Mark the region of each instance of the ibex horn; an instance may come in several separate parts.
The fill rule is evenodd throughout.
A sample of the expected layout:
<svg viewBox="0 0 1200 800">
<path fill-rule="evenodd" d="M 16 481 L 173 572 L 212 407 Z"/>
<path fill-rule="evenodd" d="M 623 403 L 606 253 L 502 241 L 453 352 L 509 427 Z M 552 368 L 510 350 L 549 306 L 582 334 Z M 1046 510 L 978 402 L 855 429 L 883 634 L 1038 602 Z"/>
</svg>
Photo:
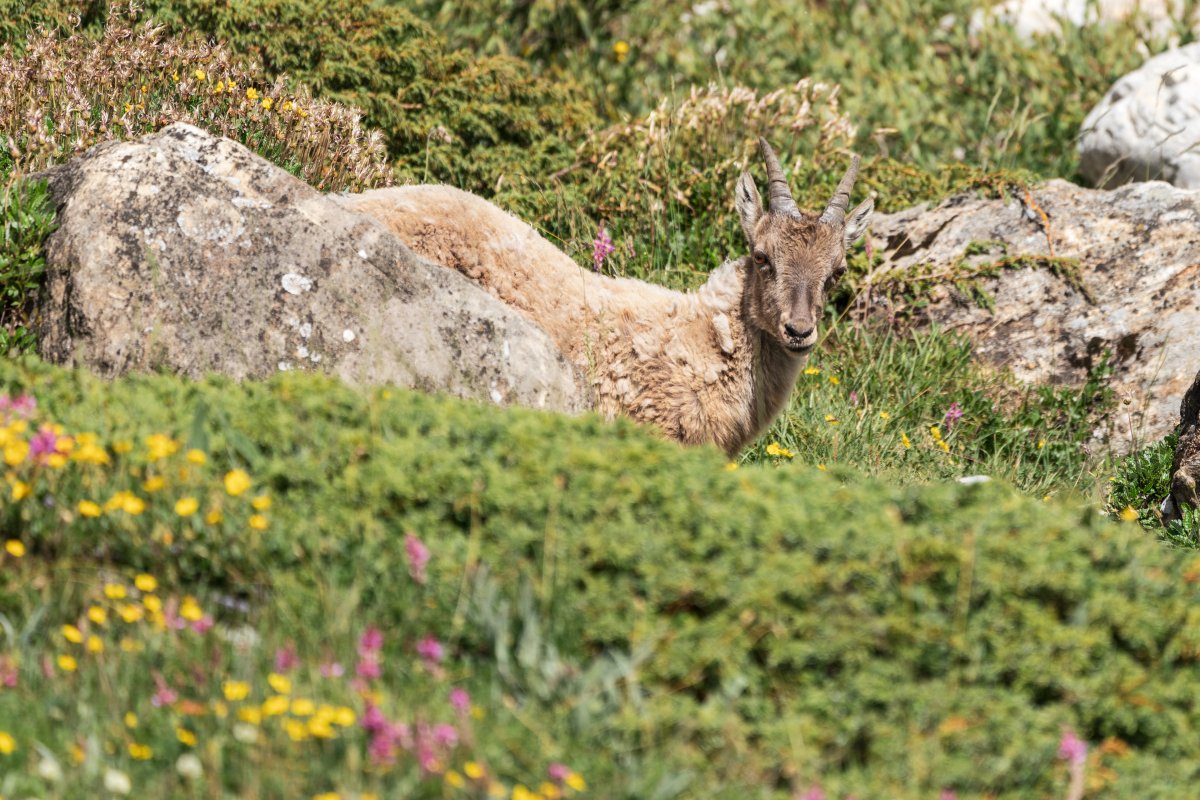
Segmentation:
<svg viewBox="0 0 1200 800">
<path fill-rule="evenodd" d="M 765 138 L 760 137 L 758 141 L 761 154 L 766 166 L 768 178 L 768 195 L 770 211 L 774 213 L 783 213 L 798 216 L 799 211 L 792 196 L 778 158 Z"/>
<path fill-rule="evenodd" d="M 851 164 L 842 178 L 832 198 L 820 218 L 820 222 L 833 225 L 843 225 L 850 201 L 850 195 L 857 177 L 860 161 L 859 155 L 855 154 L 852 158 Z"/>
</svg>

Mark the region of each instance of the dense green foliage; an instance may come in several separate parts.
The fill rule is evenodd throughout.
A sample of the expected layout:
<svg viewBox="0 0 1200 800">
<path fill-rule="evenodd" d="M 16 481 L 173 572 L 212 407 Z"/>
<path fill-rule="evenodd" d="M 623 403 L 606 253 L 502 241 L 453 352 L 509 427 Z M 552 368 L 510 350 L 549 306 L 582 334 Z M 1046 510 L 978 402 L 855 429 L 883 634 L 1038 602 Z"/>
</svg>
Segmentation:
<svg viewBox="0 0 1200 800">
<path fill-rule="evenodd" d="M 20 181 L 0 188 L 0 356 L 32 349 L 34 339 L 29 320 L 30 305 L 34 295 L 40 287 L 44 268 L 43 243 L 54 227 L 54 214 L 45 182 Z"/>
<path fill-rule="evenodd" d="M 452 49 L 426 24 L 404 8 L 354 0 L 314 3 L 291 0 L 250 0 L 233 4 L 208 0 L 171 0 L 146 3 L 146 8 L 175 29 L 204 32 L 230 44 L 237 51 L 260 61 L 269 74 L 290 76 L 324 98 L 363 109 L 367 124 L 384 132 L 401 181 L 448 182 L 466 189 L 490 195 L 515 174 L 542 176 L 570 163 L 573 143 L 595 120 L 590 107 L 569 77 L 543 78 L 533 75 L 527 64 L 511 57 L 475 57 L 466 51 Z"/>
<path fill-rule="evenodd" d="M 212 453 L 215 470 L 244 465 L 274 498 L 271 528 L 257 533 L 178 539 L 168 555 L 161 538 L 113 514 L 91 519 L 68 513 L 81 496 L 64 492 L 58 513 L 35 497 L 5 510 L 2 536 L 22 538 L 35 555 L 153 570 L 172 584 L 271 588 L 283 614 L 308 621 L 311 591 L 345 593 L 360 620 L 406 620 L 411 601 L 394 584 L 406 570 L 399 542 L 407 530 L 420 534 L 434 551 L 430 572 L 437 631 L 486 677 L 493 652 L 476 631 L 451 624 L 464 585 L 486 567 L 497 598 L 516 608 L 528 591 L 545 639 L 568 659 L 588 658 L 607 648 L 642 654 L 638 678 L 619 711 L 590 721 L 584 739 L 615 753 L 650 749 L 658 763 L 702 775 L 705 797 L 813 785 L 866 797 L 919 797 L 942 788 L 1012 798 L 1057 791 L 1066 779 L 1053 754 L 1063 725 L 1106 747 L 1094 752 L 1093 768 L 1108 797 L 1164 797 L 1197 775 L 1187 754 L 1200 747 L 1200 720 L 1191 701 L 1199 651 L 1193 556 L 1159 547 L 1083 506 L 1041 502 L 999 485 L 899 487 L 797 464 L 727 470 L 715 450 L 681 450 L 632 427 L 514 410 L 503 412 L 404 392 L 361 394 L 319 377 L 285 376 L 264 385 L 149 377 L 106 383 L 39 364 L 0 366 L 0 386 L 36 393 L 50 417 L 111 442 L 165 432 Z M 585 772 L 615 797 L 630 786 L 617 767 L 597 759 Z"/>
</svg>

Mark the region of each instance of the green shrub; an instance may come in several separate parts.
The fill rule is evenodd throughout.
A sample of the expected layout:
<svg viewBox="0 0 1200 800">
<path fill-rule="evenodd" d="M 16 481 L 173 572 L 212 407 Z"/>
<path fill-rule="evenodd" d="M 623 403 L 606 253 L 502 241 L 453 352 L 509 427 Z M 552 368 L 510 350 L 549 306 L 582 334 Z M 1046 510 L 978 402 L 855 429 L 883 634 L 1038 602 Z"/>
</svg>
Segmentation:
<svg viewBox="0 0 1200 800">
<path fill-rule="evenodd" d="M 362 108 L 368 125 L 383 132 L 401 181 L 449 183 L 488 196 L 517 175 L 543 176 L 570 163 L 574 142 L 594 121 L 592 110 L 569 77 L 537 78 L 521 60 L 505 57 L 476 58 L 468 52 L 451 49 L 424 23 L 405 9 L 374 2 L 346 0 L 315 4 L 293 0 L 250 0 L 233 4 L 209 0 L 174 0 L 148 3 L 147 8 L 174 30 L 202 31 L 259 60 L 268 74 L 288 76 L 323 98 Z"/>
<path fill-rule="evenodd" d="M 54 228 L 55 213 L 44 181 L 13 181 L 0 189 L 0 316 L 0 357 L 31 350 L 34 343 L 30 315 L 30 303 L 40 287 L 44 270 L 43 243 Z"/>
<path fill-rule="evenodd" d="M 378 620 L 405 613 L 393 583 L 405 570 L 400 539 L 411 530 L 432 546 L 431 581 L 456 587 L 486 566 L 502 599 L 515 604 L 526 586 L 542 616 L 542 633 L 568 659 L 609 649 L 648 653 L 638 673 L 638 707 L 607 721 L 592 742 L 662 754 L 662 760 L 696 771 L 706 796 L 728 796 L 753 785 L 765 796 L 819 783 L 834 795 L 925 797 L 942 788 L 1006 798 L 1060 793 L 1067 777 L 1054 752 L 1064 725 L 1095 745 L 1089 767 L 1103 797 L 1170 796 L 1165 788 L 1199 778 L 1190 755 L 1200 746 L 1200 717 L 1192 702 L 1200 652 L 1194 556 L 1162 548 L 1086 507 L 1037 502 L 1000 485 L 893 486 L 840 470 L 824 473 L 802 465 L 727 469 L 716 450 L 683 450 L 623 423 L 494 409 L 386 389 L 362 395 L 325 378 L 289 374 L 265 384 L 141 377 L 109 383 L 31 362 L 0 364 L 0 386 L 34 393 L 52 418 L 107 442 L 165 432 L 213 454 L 215 470 L 244 465 L 274 497 L 271 526 L 259 536 L 219 534 L 202 558 L 183 549 L 167 557 L 153 537 L 121 534 L 66 512 L 81 498 L 66 495 L 49 509 L 40 495 L 4 508 L 1 535 L 25 539 L 31 553 L 88 559 L 100 554 L 132 569 L 185 570 L 190 580 L 229 587 L 288 585 L 309 575 L 356 592 L 362 613 Z M 487 653 L 471 632 L 459 629 L 457 651 Z M 448 614 L 465 596 L 438 596 Z"/>
</svg>

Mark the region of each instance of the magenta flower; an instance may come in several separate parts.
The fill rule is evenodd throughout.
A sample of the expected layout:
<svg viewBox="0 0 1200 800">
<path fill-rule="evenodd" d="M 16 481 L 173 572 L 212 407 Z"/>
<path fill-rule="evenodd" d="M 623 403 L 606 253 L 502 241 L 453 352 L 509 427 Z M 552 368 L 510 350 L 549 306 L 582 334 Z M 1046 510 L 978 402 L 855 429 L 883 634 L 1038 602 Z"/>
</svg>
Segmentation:
<svg viewBox="0 0 1200 800">
<path fill-rule="evenodd" d="M 602 224 L 593 243 L 593 259 L 595 271 L 600 271 L 606 258 L 613 253 L 615 249 L 611 239 L 604 225 Z"/>
<path fill-rule="evenodd" d="M 957 800 L 957 796 L 955 792 L 948 789 L 946 789 L 941 792 L 939 796 L 939 800 Z"/>
<path fill-rule="evenodd" d="M 385 728 L 388 724 L 386 719 L 379 707 L 369 702 L 366 706 L 360 725 L 369 733 L 375 733 Z"/>
<path fill-rule="evenodd" d="M 858 406 L 858 395 L 856 391 L 852 390 L 849 395 L 849 401 L 852 406 Z"/>
<path fill-rule="evenodd" d="M 382 674 L 382 670 L 381 665 L 376 657 L 372 655 L 359 660 L 356 666 L 356 675 L 360 678 L 367 680 L 375 680 L 380 678 Z"/>
<path fill-rule="evenodd" d="M 360 638 L 358 646 L 358 653 L 362 657 L 378 653 L 381 649 L 383 644 L 383 633 L 379 628 L 372 626 L 366 629 Z"/>
<path fill-rule="evenodd" d="M 427 636 L 417 643 L 416 648 L 417 654 L 426 662 L 427 666 L 434 666 L 441 662 L 444 656 L 444 647 L 437 639 L 431 636 Z"/>
<path fill-rule="evenodd" d="M 466 690 L 456 687 L 449 692 L 449 700 L 453 708 L 461 714 L 465 714 L 469 711 L 471 703 L 470 697 Z"/>
<path fill-rule="evenodd" d="M 292 670 L 298 666 L 299 661 L 295 647 L 293 642 L 289 641 L 285 646 L 277 650 L 274 657 L 274 664 L 275 672 L 280 673 L 286 673 Z"/>
<path fill-rule="evenodd" d="M 25 418 L 29 418 L 36 412 L 37 404 L 35 398 L 27 394 L 21 394 L 16 399 L 11 398 L 7 395 L 0 395 L 0 412 L 7 418 L 10 412 L 18 417 Z"/>
<path fill-rule="evenodd" d="M 18 683 L 18 670 L 15 660 L 10 656 L 0 657 L 0 684 L 7 688 L 15 688 Z"/>
<path fill-rule="evenodd" d="M 945 414 L 944 421 L 949 431 L 953 426 L 964 414 L 962 409 L 957 402 L 952 402 Z"/>
<path fill-rule="evenodd" d="M 801 796 L 801 800 L 826 800 L 826 793 L 818 786 L 812 786 Z"/>
<path fill-rule="evenodd" d="M 193 621 L 191 624 L 192 630 L 199 634 L 203 634 L 214 628 L 214 622 L 211 616 L 205 615 L 201 619 Z"/>
<path fill-rule="evenodd" d="M 178 698 L 178 696 L 160 675 L 156 673 L 154 677 L 156 689 L 151 699 L 152 704 L 156 707 L 162 707 L 174 704 Z"/>
<path fill-rule="evenodd" d="M 1078 738 L 1074 731 L 1069 728 L 1064 728 L 1058 751 L 1058 756 L 1072 765 L 1082 765 L 1086 759 L 1088 750 L 1087 743 Z"/>
<path fill-rule="evenodd" d="M 556 762 L 550 764 L 547 770 L 548 777 L 555 783 L 562 784 L 572 772 L 570 768 L 564 764 Z"/>
<path fill-rule="evenodd" d="M 430 551 L 422 541 L 411 533 L 405 533 L 405 548 L 408 560 L 410 575 L 419 584 L 426 584 L 426 567 L 430 559 Z"/>
<path fill-rule="evenodd" d="M 442 723 L 434 726 L 432 736 L 435 743 L 440 746 L 446 748 L 452 748 L 456 746 L 459 740 L 458 733 L 454 726 Z"/>
<path fill-rule="evenodd" d="M 339 678 L 344 675 L 344 668 L 339 662 L 333 661 L 326 661 L 320 665 L 319 670 L 321 676 L 328 679 Z"/>
<path fill-rule="evenodd" d="M 42 459 L 56 452 L 58 437 L 50 427 L 44 425 L 39 430 L 31 439 L 29 443 L 29 452 L 31 457 L 37 459 Z"/>
</svg>

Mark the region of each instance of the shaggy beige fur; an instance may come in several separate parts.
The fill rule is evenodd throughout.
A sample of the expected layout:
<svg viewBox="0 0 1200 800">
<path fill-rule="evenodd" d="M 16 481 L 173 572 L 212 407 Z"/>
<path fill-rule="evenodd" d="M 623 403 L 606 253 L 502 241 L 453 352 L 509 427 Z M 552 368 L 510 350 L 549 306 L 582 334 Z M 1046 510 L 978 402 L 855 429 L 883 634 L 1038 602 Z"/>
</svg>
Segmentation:
<svg viewBox="0 0 1200 800">
<path fill-rule="evenodd" d="M 815 338 L 814 330 L 832 269 L 839 267 L 844 256 L 841 228 L 818 225 L 815 216 L 796 212 L 782 221 L 762 212 L 756 189 L 751 194 L 759 215 L 742 213 L 761 243 L 771 240 L 769 228 L 784 225 L 789 230 L 779 241 L 820 239 L 837 242 L 835 263 L 819 252 L 820 266 L 800 288 L 786 290 L 803 313 L 792 310 L 783 319 L 804 320 L 804 342 L 785 338 L 778 318 L 764 324 L 764 290 L 751 284 L 767 284 L 766 269 L 752 257 L 729 261 L 716 270 L 702 288 L 686 294 L 640 281 L 602 276 L 581 267 L 523 222 L 477 196 L 446 186 L 408 186 L 375 190 L 339 198 L 348 207 L 380 220 L 420 255 L 457 270 L 543 327 L 567 356 L 592 380 L 599 412 L 611 417 L 622 413 L 660 428 L 670 437 L 689 444 L 714 442 L 732 455 L 752 441 L 784 407 Z M 790 268 L 781 252 L 780 275 Z M 802 247 L 799 261 L 815 258 Z M 738 210 L 750 209 L 748 192 Z"/>
</svg>

